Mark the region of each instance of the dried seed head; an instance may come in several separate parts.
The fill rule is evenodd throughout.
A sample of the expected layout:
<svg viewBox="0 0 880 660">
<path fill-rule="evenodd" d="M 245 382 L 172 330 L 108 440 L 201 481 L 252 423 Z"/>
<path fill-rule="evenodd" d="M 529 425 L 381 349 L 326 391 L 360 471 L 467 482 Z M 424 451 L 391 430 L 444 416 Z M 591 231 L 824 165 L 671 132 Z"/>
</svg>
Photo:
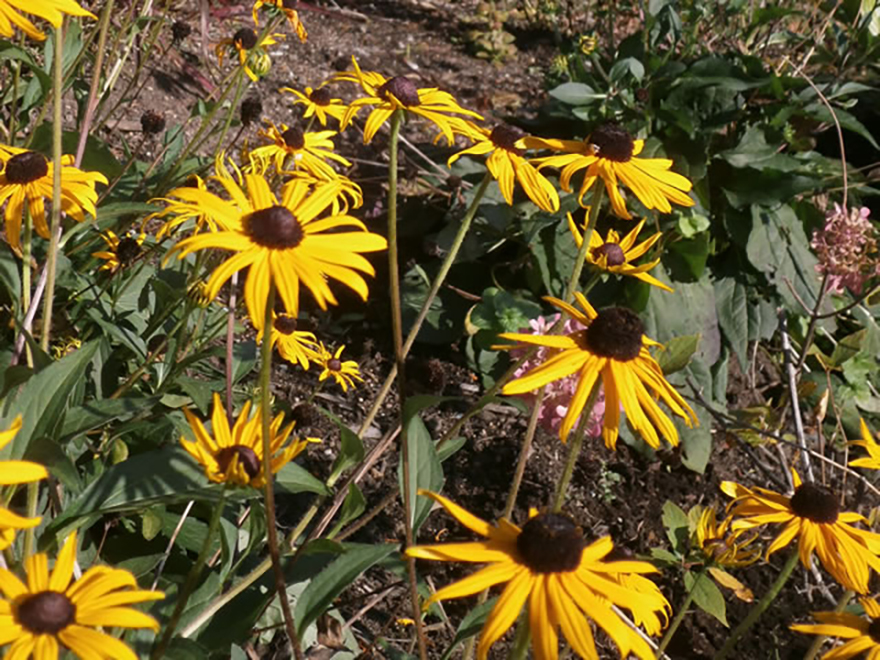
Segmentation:
<svg viewBox="0 0 880 660">
<path fill-rule="evenodd" d="M 177 20 L 172 25 L 172 41 L 174 44 L 178 44 L 191 34 L 192 28 L 189 24 L 183 21 Z"/>
<path fill-rule="evenodd" d="M 530 519 L 524 526 L 516 542 L 518 551 L 524 562 L 533 573 L 559 573 L 573 571 L 579 566 L 583 549 L 585 545 L 581 530 L 568 516 L 554 513 L 542 513 Z"/>
<path fill-rule="evenodd" d="M 48 171 L 48 161 L 43 155 L 32 151 L 27 151 L 14 156 L 7 161 L 5 169 L 5 175 L 8 183 L 17 184 L 26 184 L 37 180 L 47 175 Z"/>
<path fill-rule="evenodd" d="M 256 96 L 252 96 L 245 99 L 242 103 L 240 109 L 240 114 L 241 122 L 244 126 L 248 126 L 261 118 L 263 111 L 263 106 L 260 98 Z"/>
<path fill-rule="evenodd" d="M 285 207 L 278 205 L 256 211 L 246 216 L 242 220 L 245 232 L 258 245 L 272 249 L 284 249 L 297 247 L 302 241 L 304 237 L 304 232 L 299 222 L 290 210 Z"/>
<path fill-rule="evenodd" d="M 64 594 L 54 591 L 43 591 L 38 593 L 28 596 L 15 607 L 15 613 L 18 623 L 32 633 L 53 635 L 63 630 L 75 621 L 76 613 L 76 607 Z"/>
<path fill-rule="evenodd" d="M 149 134 L 156 134 L 160 133 L 165 129 L 166 121 L 162 114 L 149 110 L 148 110 L 142 114 L 140 121 L 143 132 Z"/>
</svg>

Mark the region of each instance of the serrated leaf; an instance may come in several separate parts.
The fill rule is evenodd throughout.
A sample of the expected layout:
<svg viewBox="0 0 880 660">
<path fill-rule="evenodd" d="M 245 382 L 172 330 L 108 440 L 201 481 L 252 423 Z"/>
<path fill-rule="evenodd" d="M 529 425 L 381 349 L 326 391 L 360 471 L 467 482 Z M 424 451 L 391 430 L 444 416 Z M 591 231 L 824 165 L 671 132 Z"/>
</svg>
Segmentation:
<svg viewBox="0 0 880 660">
<path fill-rule="evenodd" d="M 729 628 L 726 618 L 726 604 L 723 595 L 711 578 L 704 574 L 696 575 L 690 571 L 684 574 L 685 589 L 693 593 L 694 603 L 701 609 L 715 618 L 725 626 Z"/>
<path fill-rule="evenodd" d="M 301 637 L 307 627 L 329 608 L 335 598 L 354 582 L 359 575 L 376 563 L 398 549 L 397 544 L 381 544 L 379 545 L 348 545 L 344 554 L 336 559 L 313 578 L 297 600 L 294 617 L 297 630 Z"/>
</svg>

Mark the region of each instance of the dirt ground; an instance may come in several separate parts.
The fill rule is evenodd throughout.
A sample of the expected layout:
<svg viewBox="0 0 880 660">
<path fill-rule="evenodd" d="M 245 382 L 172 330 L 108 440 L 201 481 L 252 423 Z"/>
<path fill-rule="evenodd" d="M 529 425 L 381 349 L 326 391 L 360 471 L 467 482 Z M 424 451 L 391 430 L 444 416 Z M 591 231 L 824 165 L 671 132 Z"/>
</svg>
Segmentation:
<svg viewBox="0 0 880 660">
<path fill-rule="evenodd" d="M 555 52 L 550 34 L 531 34 L 517 41 L 518 54 L 498 67 L 471 55 L 461 37 L 465 28 L 460 19 L 472 13 L 477 2 L 433 0 L 343 0 L 300 12 L 310 34 L 306 45 L 291 37 L 272 49 L 272 71 L 247 94 L 260 93 L 266 118 L 291 124 L 299 115 L 277 88 L 315 86 L 337 71 L 348 68 L 353 54 L 363 68 L 414 77 L 420 86 L 436 86 L 452 92 L 462 105 L 497 119 L 529 117 L 545 99 L 544 75 Z M 750 457 L 720 431 L 707 474 L 697 475 L 683 467 L 676 451 L 661 452 L 651 463 L 622 445 L 615 454 L 595 440 L 588 443 L 577 465 L 567 507 L 590 539 L 610 534 L 624 555 L 647 556 L 653 546 L 668 547 L 660 511 L 668 499 L 687 509 L 696 504 L 723 504 L 718 484 L 725 479 L 770 486 Z M 469 442 L 445 464 L 445 494 L 487 520 L 496 518 L 502 511 L 526 425 L 525 417 L 512 408 L 494 407 L 469 421 L 462 432 Z M 335 386 L 322 389 L 317 401 L 357 429 L 391 366 L 387 303 L 376 295 L 366 306 L 351 298 L 354 311 L 348 320 L 338 313 L 320 323 L 319 332 L 346 346 L 346 355 L 360 363 L 366 382 L 345 396 Z M 129 131 L 146 108 L 162 111 L 170 125 L 182 122 L 191 103 L 205 92 L 187 64 L 200 53 L 197 12 L 187 8 L 175 16 L 192 24 L 193 33 L 151 72 L 151 79 L 116 131 Z M 738 658 L 801 658 L 810 640 L 788 631 L 788 625 L 813 610 L 833 608 L 817 588 L 814 576 L 800 570 L 739 650 Z M 346 617 L 363 608 L 364 596 L 396 584 L 395 589 L 356 623 L 354 629 L 364 648 L 379 634 L 402 641 L 395 646 L 406 651 L 411 633 L 394 622 L 410 613 L 405 589 L 396 576 L 377 568 L 370 571 L 335 604 Z M 478 397 L 477 379 L 467 368 L 459 348 L 415 345 L 410 370 L 441 370 L 432 392 L 460 398 L 426 412 L 425 421 L 436 438 Z M 366 148 L 355 130 L 337 139 L 338 150 L 356 163 L 349 175 L 366 188 L 365 217 L 379 232 L 383 218 L 384 136 Z M 546 507 L 562 469 L 564 448 L 557 439 L 540 431 L 526 471 L 515 519 L 521 523 L 529 506 Z M 729 633 L 711 617 L 696 611 L 684 623 L 667 654 L 677 660 L 710 658 Z M 397 456 L 392 450 L 381 459 L 360 484 L 371 507 L 397 486 Z M 338 445 L 338 434 L 328 421 L 316 417 L 311 424 L 304 418 L 300 428 L 327 438 L 323 450 L 310 453 L 303 463 L 318 477 L 326 476 Z M 350 539 L 367 542 L 403 539 L 402 514 L 398 504 L 388 507 Z M 283 365 L 277 367 L 273 386 L 278 397 L 294 407 L 310 393 L 317 374 L 302 375 Z M 209 31 L 212 42 L 227 37 L 250 22 L 250 4 L 216 6 Z M 736 574 L 758 595 L 766 590 L 785 558 L 782 552 L 766 564 Z M 430 540 L 446 529 L 450 540 L 467 537 L 460 526 L 440 511 L 433 513 L 422 530 L 421 540 Z M 392 393 L 367 435 L 368 447 L 397 424 L 397 396 Z M 418 568 L 439 587 L 468 573 L 461 567 L 425 562 Z M 453 629 L 442 625 L 430 627 L 431 657 L 439 657 L 452 638 Z M 659 578 L 663 591 L 675 608 L 684 598 L 681 576 L 668 574 Z M 475 603 L 473 598 L 444 605 L 454 627 Z M 403 263 L 430 255 L 431 246 L 420 240 L 404 246 Z M 424 164 L 413 150 L 404 149 L 405 178 L 411 179 Z M 405 135 L 427 153 L 433 153 L 429 135 L 410 125 Z M 728 594 L 728 619 L 735 625 L 749 608 Z M 732 374 L 731 402 L 745 403 L 744 379 Z M 597 638 L 607 658 L 619 657 L 612 645 L 600 634 Z M 257 144 L 257 125 L 244 130 L 239 140 Z M 378 293 L 386 290 L 381 263 L 372 289 Z M 504 657 L 510 634 L 493 649 L 492 657 Z M 440 218 L 450 200 L 442 195 L 434 201 Z M 765 373 L 768 388 L 779 382 L 777 374 Z M 281 499 L 280 507 L 297 507 L 297 501 Z M 430 224 L 416 233 L 429 234 Z"/>
</svg>

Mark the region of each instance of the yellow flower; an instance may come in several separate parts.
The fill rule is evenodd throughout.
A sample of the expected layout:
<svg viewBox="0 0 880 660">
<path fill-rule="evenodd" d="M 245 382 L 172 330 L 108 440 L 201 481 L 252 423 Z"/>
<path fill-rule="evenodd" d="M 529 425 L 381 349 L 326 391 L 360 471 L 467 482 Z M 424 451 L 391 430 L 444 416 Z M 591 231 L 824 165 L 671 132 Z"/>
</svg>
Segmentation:
<svg viewBox="0 0 880 660">
<path fill-rule="evenodd" d="M 760 558 L 761 552 L 759 548 L 748 548 L 758 538 L 753 535 L 741 541 L 742 533 L 735 533 L 730 529 L 733 519 L 728 516 L 718 523 L 716 508 L 712 506 L 703 508 L 694 534 L 696 544 L 714 565 L 728 567 L 740 567 L 749 565 L 755 562 Z"/>
<path fill-rule="evenodd" d="M 363 205 L 363 192 L 359 185 L 344 175 L 334 172 L 333 177 L 323 177 L 301 170 L 285 173 L 286 181 L 297 180 L 313 187 L 316 193 L 325 187 L 330 186 L 329 190 L 335 191 L 335 196 L 330 206 L 331 214 L 347 213 L 349 207 L 358 208 Z"/>
<path fill-rule="evenodd" d="M 0 174 L 0 205 L 9 200 L 5 213 L 6 239 L 16 251 L 20 250 L 20 236 L 25 202 L 28 207 L 35 229 L 40 236 L 46 239 L 50 239 L 49 228 L 46 221 L 45 198 L 51 199 L 53 195 L 54 164 L 39 153 L 0 144 L 0 161 L 3 165 L 3 170 Z M 97 196 L 95 185 L 99 182 L 108 183 L 105 176 L 97 172 L 85 172 L 72 166 L 74 156 L 67 155 L 62 157 L 61 191 L 62 211 L 80 222 L 84 221 L 84 210 L 95 217 Z"/>
<path fill-rule="evenodd" d="M 334 143 L 330 138 L 338 133 L 334 131 L 305 132 L 299 127 L 289 127 L 283 123 L 277 126 L 269 121 L 269 128 L 265 131 L 261 130 L 259 135 L 273 142 L 251 150 L 249 155 L 252 161 L 273 162 L 278 173 L 286 173 L 290 170 L 303 170 L 323 179 L 333 179 L 338 175 L 327 161 L 331 160 L 347 167 L 351 165 L 348 160 L 334 152 Z"/>
<path fill-rule="evenodd" d="M 292 94 L 297 98 L 292 103 L 304 105 L 306 109 L 303 116 L 306 120 L 314 115 L 322 126 L 327 126 L 327 117 L 333 117 L 340 123 L 347 107 L 341 99 L 333 97 L 329 88 L 323 85 L 315 89 L 307 86 L 303 92 L 287 87 L 281 88 L 280 91 Z"/>
<path fill-rule="evenodd" d="M 621 404 L 631 425 L 651 447 L 658 448 L 660 444 L 657 428 L 671 445 L 677 445 L 679 440 L 677 429 L 656 402 L 660 399 L 689 426 L 698 423 L 695 413 L 666 380 L 658 364 L 648 350 L 648 346 L 657 346 L 656 342 L 644 336 L 644 325 L 635 313 L 626 308 L 612 307 L 596 312 L 583 295 L 576 292 L 576 298 L 583 311 L 552 297 L 544 298 L 587 328 L 567 335 L 500 334 L 500 338 L 561 350 L 542 365 L 504 386 L 503 395 L 523 394 L 536 390 L 550 382 L 578 373 L 579 382 L 560 428 L 560 437 L 564 442 L 584 408 L 597 378 L 601 377 L 605 395 L 603 434 L 606 446 L 613 449 L 616 445 L 619 429 Z"/>
<path fill-rule="evenodd" d="M 463 121 L 458 124 L 460 132 L 474 142 L 472 146 L 450 157 L 447 163 L 449 167 L 460 157 L 466 155 L 489 155 L 486 161 L 486 165 L 492 175 L 497 181 L 505 201 L 512 206 L 515 181 L 519 183 L 523 190 L 538 207 L 547 212 L 554 213 L 559 210 L 559 199 L 555 188 L 530 162 L 523 157 L 523 152 L 531 145 L 531 139 L 518 129 L 501 123 L 491 130 L 476 125 L 468 121 Z"/>
<path fill-rule="evenodd" d="M 645 254 L 663 235 L 659 232 L 636 246 L 635 244 L 639 234 L 645 223 L 644 219 L 621 240 L 616 231 L 609 229 L 606 239 L 602 240 L 597 231 L 593 231 L 590 237 L 590 247 L 586 254 L 586 261 L 599 269 L 620 275 L 631 276 L 659 288 L 672 292 L 671 288 L 647 273 L 661 262 L 659 258 L 639 266 L 634 266 L 633 262 Z M 567 214 L 569 227 L 578 248 L 582 245 L 583 237 L 578 229 L 571 213 Z"/>
<path fill-rule="evenodd" d="M 318 362 L 321 356 L 320 348 L 313 333 L 297 330 L 297 318 L 284 314 L 279 315 L 273 313 L 273 328 L 271 338 L 272 343 L 277 349 L 282 358 L 294 364 L 298 364 L 305 370 L 309 369 L 310 361 Z M 263 331 L 259 332 L 258 341 L 262 338 Z"/>
<path fill-rule="evenodd" d="M 813 613 L 813 617 L 818 620 L 820 624 L 796 624 L 790 626 L 791 630 L 807 634 L 841 638 L 845 643 L 825 653 L 820 660 L 846 660 L 864 654 L 865 660 L 880 660 L 880 605 L 872 598 L 862 598 L 858 600 L 869 618 L 867 619 L 845 612 L 826 611 Z"/>
<path fill-rule="evenodd" d="M 508 583 L 484 623 L 477 650 L 478 660 L 485 660 L 491 646 L 513 625 L 528 601 L 527 619 L 536 660 L 557 660 L 559 628 L 574 651 L 583 658 L 598 658 L 589 618 L 617 644 L 622 659 L 634 654 L 644 660 L 651 660 L 655 657 L 649 645 L 617 615 L 612 606 L 628 609 L 637 625 L 643 625 L 650 635 L 659 634 L 670 607 L 655 584 L 641 575 L 658 572 L 651 564 L 639 561 L 606 561 L 605 557 L 613 550 L 612 539 L 605 537 L 587 545 L 580 528 L 565 514 L 533 512 L 522 529 L 503 518 L 494 526 L 439 495 L 425 491 L 418 493 L 437 502 L 460 523 L 486 539 L 480 541 L 417 546 L 407 549 L 408 556 L 427 560 L 487 563 L 486 567 L 459 581 L 440 589 L 429 599 L 428 603 L 474 595 L 496 585 Z"/>
<path fill-rule="evenodd" d="M 835 495 L 824 487 L 811 483 L 802 483 L 798 473 L 792 469 L 795 492 L 790 498 L 772 491 L 757 487 L 750 489 L 728 480 L 721 484 L 721 491 L 734 499 L 728 506 L 730 513 L 737 518 L 731 527 L 735 532 L 759 527 L 769 523 L 786 525 L 767 549 L 767 557 L 790 544 L 795 538 L 799 539 L 799 558 L 805 567 L 810 567 L 814 550 L 825 569 L 843 586 L 859 593 L 867 593 L 870 569 L 880 572 L 880 535 L 853 527 L 849 523 L 867 522 L 863 516 L 853 512 L 841 512 Z"/>
<path fill-rule="evenodd" d="M 484 119 L 479 114 L 461 107 L 449 93 L 433 88 L 418 89 L 413 81 L 403 76 L 399 76 L 389 79 L 377 72 L 361 72 L 356 60 L 353 56 L 354 71 L 347 71 L 336 74 L 333 80 L 356 82 L 368 96 L 352 101 L 341 121 L 341 131 L 346 128 L 363 106 L 374 106 L 365 124 L 364 131 L 364 143 L 371 142 L 379 128 L 399 109 L 426 118 L 437 126 L 450 144 L 454 141 L 454 128 L 459 120 L 453 115 L 466 115 L 480 120 Z"/>
<path fill-rule="evenodd" d="M 33 656 L 39 660 L 57 660 L 60 648 L 67 648 L 81 659 L 137 660 L 137 656 L 124 642 L 98 629 L 125 628 L 144 628 L 158 631 L 159 626 L 154 618 L 128 606 L 164 598 L 163 592 L 138 589 L 135 577 L 128 571 L 105 566 L 92 566 L 77 580 L 72 580 L 76 556 L 77 536 L 75 532 L 67 538 L 56 559 L 53 569 L 49 572 L 47 555 L 40 553 L 28 557 L 24 563 L 27 580 L 23 581 L 7 569 L 0 567 L 0 589 L 4 598 L 0 601 L 0 645 L 11 644 L 4 658 L 24 660 Z"/>
<path fill-rule="evenodd" d="M 241 28 L 231 37 L 221 41 L 216 45 L 215 50 L 219 65 L 222 66 L 224 57 L 227 51 L 237 52 L 240 65 L 244 68 L 246 74 L 254 83 L 259 77 L 253 67 L 269 69 L 261 60 L 267 56 L 264 49 L 267 46 L 276 44 L 278 39 L 284 39 L 284 35 L 279 33 L 268 34 L 261 41 L 255 30 L 248 28 Z"/>
<path fill-rule="evenodd" d="M 169 220 L 165 221 L 156 233 L 156 237 L 160 240 L 166 236 L 170 236 L 177 227 L 192 219 L 195 224 L 194 233 L 197 233 L 206 227 L 211 231 L 218 231 L 217 225 L 199 204 L 201 196 L 192 191 L 207 192 L 207 187 L 204 180 L 200 176 L 193 174 L 188 177 L 185 184 L 169 193 L 169 197 L 151 199 L 150 202 L 163 202 L 167 204 L 166 208 L 150 215 L 144 220 L 144 225 L 153 218 L 162 219 L 170 216 Z"/>
<path fill-rule="evenodd" d="M 564 190 L 571 191 L 571 178 L 578 171 L 586 169 L 584 179 L 578 194 L 579 203 L 584 204 L 583 198 L 599 176 L 603 179 L 615 214 L 622 218 L 632 219 L 618 187 L 618 179 L 631 190 L 648 209 L 658 209 L 664 213 L 672 212 L 670 201 L 683 206 L 693 206 L 694 202 L 686 193 L 692 189 L 692 183 L 682 175 L 669 171 L 673 161 L 660 158 L 637 158 L 644 146 L 644 140 L 634 140 L 625 129 L 613 123 L 598 126 L 586 140 L 581 141 L 544 139 L 539 141 L 545 148 L 566 153 L 534 160 L 541 168 L 549 166 L 561 168 L 560 184 Z"/>
<path fill-rule="evenodd" d="M 859 467 L 876 470 L 880 469 L 880 448 L 864 420 L 860 417 L 860 424 L 862 439 L 853 441 L 848 444 L 864 447 L 868 453 L 868 457 L 860 458 L 849 462 L 849 467 Z"/>
<path fill-rule="evenodd" d="M 105 233 L 101 233 L 101 237 L 107 246 L 107 250 L 92 253 L 93 257 L 106 260 L 99 270 L 109 270 L 113 272 L 122 267 L 130 265 L 141 253 L 141 249 L 146 236 L 143 232 L 135 238 L 127 236 L 120 239 L 111 229 Z"/>
<path fill-rule="evenodd" d="M 252 14 L 255 25 L 259 26 L 258 15 L 258 11 L 261 7 L 265 6 L 273 8 L 276 12 L 279 11 L 283 12 L 291 26 L 302 43 L 305 43 L 307 39 L 307 32 L 305 26 L 300 20 L 296 10 L 286 8 L 284 4 L 284 0 L 258 0 L 254 3 Z"/>
<path fill-rule="evenodd" d="M 218 176 L 214 179 L 224 186 L 232 201 L 226 201 L 209 192 L 185 189 L 186 193 L 217 224 L 219 231 L 199 234 L 183 240 L 174 247 L 180 258 L 199 250 L 214 248 L 234 252 L 230 258 L 215 269 L 208 283 L 208 295 L 212 301 L 234 272 L 250 267 L 244 289 L 245 302 L 252 322 L 259 330 L 263 324 L 270 282 L 274 282 L 288 314 L 294 316 L 298 315 L 300 282 L 309 289 L 322 310 L 337 302 L 326 280 L 333 279 L 342 282 L 366 300 L 369 288 L 359 272 L 374 275 L 374 268 L 361 254 L 385 249 L 388 243 L 384 237 L 368 232 L 361 221 L 351 216 L 339 214 L 317 219 L 337 197 L 342 184 L 330 182 L 313 192 L 308 184 L 295 179 L 282 186 L 280 202 L 270 189 L 264 177 L 253 173 L 244 175 L 245 190 L 233 177 Z M 180 197 L 183 193 L 178 188 L 170 194 Z M 332 231 L 352 227 L 354 231 Z"/>
<path fill-rule="evenodd" d="M 6 486 L 30 483 L 46 479 L 48 475 L 46 468 L 39 464 L 27 461 L 15 460 L 2 460 L 0 464 L 0 485 Z M 14 540 L 16 530 L 36 527 L 41 521 L 40 517 L 29 518 L 21 517 L 4 507 L 0 507 L 0 551 L 8 548 Z M 0 451 L 13 440 L 22 427 L 22 416 L 18 415 L 7 430 L 0 432 Z"/>
<path fill-rule="evenodd" d="M 316 362 L 324 368 L 319 377 L 319 381 L 323 381 L 329 377 L 332 376 L 337 383 L 346 393 L 349 387 L 355 388 L 355 380 L 363 382 L 357 362 L 352 360 L 341 361 L 340 357 L 345 347 L 344 345 L 339 347 L 335 354 L 331 352 L 325 347 L 323 343 L 319 343 L 319 358 Z"/>
<path fill-rule="evenodd" d="M 73 0 L 33 0 L 29 2 L 22 0 L 0 0 L 0 36 L 10 38 L 14 36 L 14 27 L 16 26 L 26 33 L 30 38 L 41 41 L 45 39 L 45 34 L 41 31 L 27 18 L 18 13 L 23 11 L 37 16 L 46 20 L 56 28 L 61 26 L 64 15 L 89 17 L 95 19 L 95 15 L 84 9 Z"/>
<path fill-rule="evenodd" d="M 246 402 L 231 430 L 220 395 L 215 393 L 213 398 L 212 433 L 207 432 L 202 422 L 188 410 L 183 410 L 196 438 L 195 442 L 188 441 L 182 436 L 180 441 L 184 449 L 204 467 L 206 476 L 211 482 L 260 488 L 266 484 L 263 469 L 263 452 L 261 407 L 257 406 L 254 416 L 250 416 L 251 402 Z M 282 429 L 284 414 L 280 413 L 272 421 L 270 432 L 271 464 L 273 475 L 301 453 L 309 443 L 321 441 L 314 438 L 296 440 L 285 446 L 296 423 L 291 423 Z"/>
</svg>

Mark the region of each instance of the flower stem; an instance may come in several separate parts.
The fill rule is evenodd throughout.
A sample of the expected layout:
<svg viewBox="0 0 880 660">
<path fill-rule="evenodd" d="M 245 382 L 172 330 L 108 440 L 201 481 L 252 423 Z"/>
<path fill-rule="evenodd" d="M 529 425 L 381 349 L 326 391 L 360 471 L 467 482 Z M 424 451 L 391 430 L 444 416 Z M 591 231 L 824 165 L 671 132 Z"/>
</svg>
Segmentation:
<svg viewBox="0 0 880 660">
<path fill-rule="evenodd" d="M 225 400 L 227 417 L 231 426 L 233 422 L 233 369 L 235 316 L 236 298 L 238 282 L 238 270 L 231 275 L 229 287 L 226 335 L 225 341 L 226 345 L 225 386 L 226 384 Z"/>
<path fill-rule="evenodd" d="M 777 597 L 791 575 L 799 559 L 798 551 L 795 549 L 790 555 L 774 583 L 758 603 L 752 607 L 746 618 L 735 628 L 713 660 L 722 660 L 728 656 L 742 637 L 760 617 L 764 612 Z"/>
<path fill-rule="evenodd" d="M 273 325 L 272 317 L 276 294 L 276 284 L 271 280 L 266 303 L 263 324 L 264 332 L 261 347 L 261 364 L 260 377 L 263 466 L 263 473 L 265 484 L 265 499 L 267 534 L 267 542 L 275 577 L 275 584 L 283 615 L 288 636 L 297 660 L 303 660 L 303 655 L 294 623 L 286 590 L 286 582 L 281 564 L 278 543 L 273 484 L 271 437 L 271 390 L 272 350 L 271 333 Z"/>
<path fill-rule="evenodd" d="M 23 259 L 22 272 L 22 316 L 25 315 L 31 304 L 32 272 L 32 230 L 33 224 L 28 205 L 25 204 L 23 210 L 24 222 L 22 246 L 22 255 Z M 27 362 L 28 366 L 33 366 L 33 358 L 29 344 L 26 349 Z"/>
<path fill-rule="evenodd" d="M 804 656 L 803 660 L 813 660 L 819 652 L 824 643 L 828 639 L 828 635 L 820 635 L 816 637 Z M 836 613 L 842 613 L 846 608 L 849 603 L 856 593 L 851 590 L 846 590 L 841 596 L 834 611 Z"/>
<path fill-rule="evenodd" d="M 580 419 L 571 439 L 571 443 L 561 479 L 555 495 L 552 508 L 553 512 L 559 512 L 564 502 L 567 489 L 570 483 L 573 473 L 583 442 L 586 428 L 590 420 L 594 404 L 599 392 L 599 379 L 593 385 L 592 390 L 581 413 Z"/>
<path fill-rule="evenodd" d="M 182 588 L 178 595 L 174 610 L 169 622 L 165 627 L 161 638 L 155 645 L 151 654 L 151 660 L 158 660 L 165 657 L 165 653 L 175 632 L 190 596 L 197 584 L 212 548 L 212 541 L 217 532 L 225 505 L 226 489 L 225 483 L 221 490 L 219 499 L 214 508 L 207 533 L 204 538 L 197 560 L 190 570 Z"/>
<path fill-rule="evenodd" d="M 590 210 L 587 223 L 582 237 L 582 241 L 574 266 L 572 273 L 564 294 L 564 300 L 569 303 L 573 300 L 575 291 L 579 282 L 589 248 L 592 235 L 595 228 L 604 193 L 604 186 L 601 180 L 597 179 L 591 200 Z"/>
<path fill-rule="evenodd" d="M 63 27 L 59 26 L 55 31 L 55 38 L 53 77 L 53 198 L 50 228 L 50 241 L 47 258 L 47 280 L 41 330 L 41 348 L 47 353 L 49 348 L 57 262 L 57 255 L 59 248 L 61 217 L 62 130 L 63 54 Z"/>
<path fill-rule="evenodd" d="M 403 110 L 398 110 L 391 116 L 389 148 L 388 193 L 388 240 L 389 284 L 391 307 L 393 341 L 397 376 L 398 392 L 401 421 L 400 446 L 403 477 L 403 498 L 406 547 L 413 546 L 412 512 L 414 504 L 410 496 L 410 470 L 407 425 L 403 416 L 406 390 L 405 379 L 405 355 L 403 345 L 402 328 L 401 295 L 398 264 L 397 226 L 397 187 L 399 134 L 403 116 Z M 414 558 L 408 557 L 407 563 L 412 611 L 412 616 L 415 624 L 420 660 L 427 660 L 427 652 L 422 622 Z"/>
<path fill-rule="evenodd" d="M 698 587 L 703 579 L 707 579 L 706 572 L 705 566 L 697 575 L 691 588 L 688 592 L 685 598 L 659 644 L 656 655 L 660 656 L 670 643 L 675 633 L 680 626 L 690 606 L 694 599 Z"/>
<path fill-rule="evenodd" d="M 32 482 L 27 484 L 26 493 L 26 505 L 27 517 L 32 518 L 36 516 L 38 502 L 39 482 Z M 25 530 L 24 546 L 23 551 L 23 559 L 30 557 L 34 551 L 34 544 L 35 528 L 32 527 Z"/>
<path fill-rule="evenodd" d="M 525 660 L 531 639 L 530 629 L 528 619 L 527 609 L 523 609 L 516 630 L 513 642 L 508 656 L 508 660 Z"/>
</svg>

